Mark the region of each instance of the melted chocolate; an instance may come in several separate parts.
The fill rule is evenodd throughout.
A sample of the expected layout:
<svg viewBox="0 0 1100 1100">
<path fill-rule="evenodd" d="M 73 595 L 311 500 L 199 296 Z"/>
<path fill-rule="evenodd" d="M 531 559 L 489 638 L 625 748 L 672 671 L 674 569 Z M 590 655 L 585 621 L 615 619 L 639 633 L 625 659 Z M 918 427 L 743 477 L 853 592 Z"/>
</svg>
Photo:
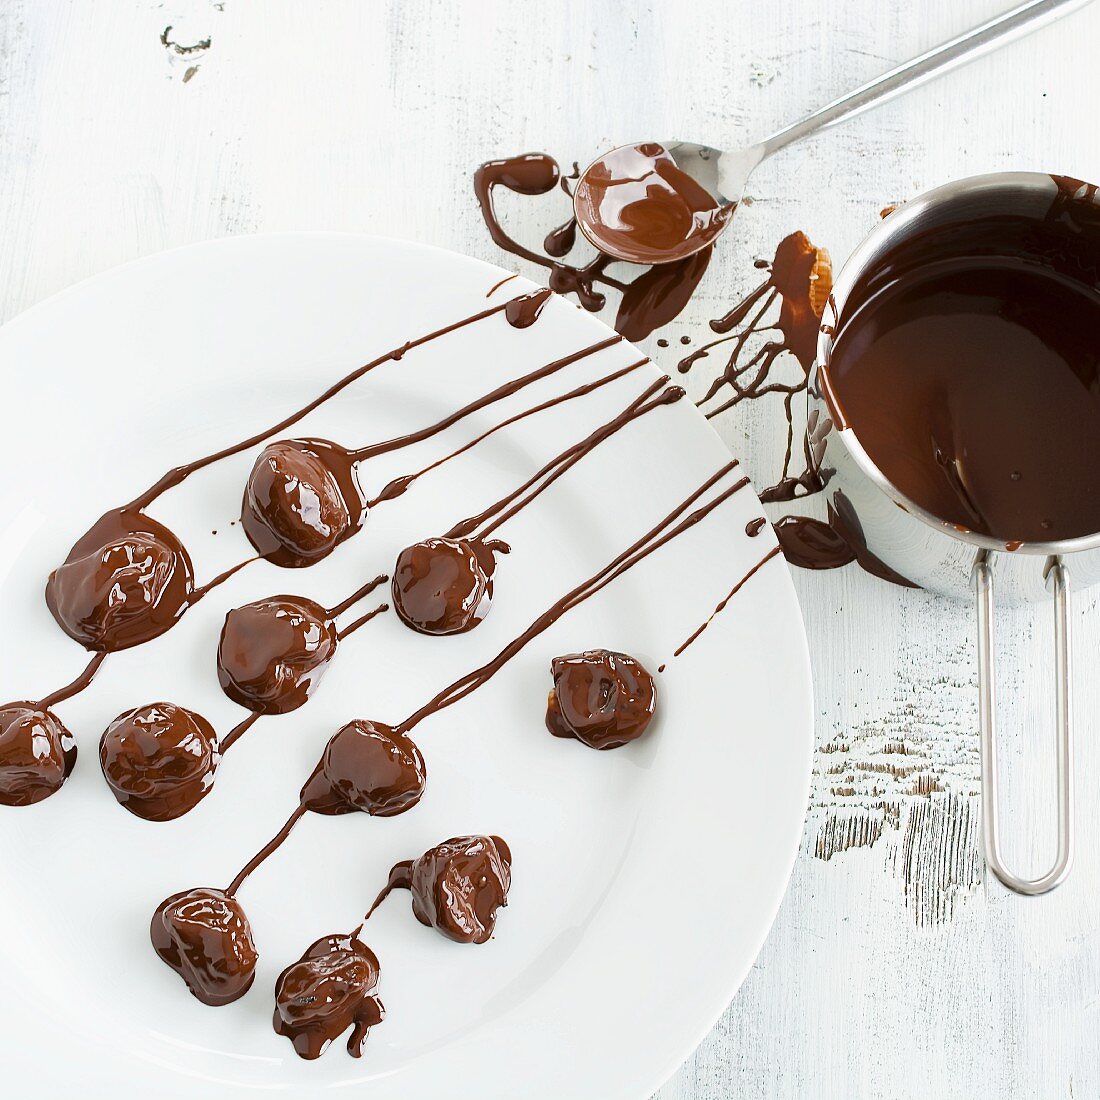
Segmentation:
<svg viewBox="0 0 1100 1100">
<path fill-rule="evenodd" d="M 194 586 L 193 566 L 184 547 L 170 530 L 141 512 L 129 508 L 108 512 L 72 547 L 64 563 L 50 574 L 46 589 L 46 603 L 62 630 L 90 650 L 108 652 L 143 644 L 170 629 L 187 608 Z"/>
<path fill-rule="evenodd" d="M 217 889 L 195 888 L 169 897 L 157 907 L 151 922 L 150 935 L 156 954 L 182 978 L 193 995 L 205 1005 L 219 1006 L 233 1002 L 245 994 L 253 983 L 258 956 L 247 917 L 236 899 Z"/>
<path fill-rule="evenodd" d="M 1100 484 L 1093 484 L 1100 458 L 1100 207 L 1082 198 L 1083 215 L 1060 197 L 1046 217 L 988 216 L 918 234 L 886 256 L 844 307 L 825 372 L 833 414 L 851 428 L 872 460 L 903 495 L 946 524 L 995 538 L 1008 548 L 1086 536 L 1100 530 Z"/>
<path fill-rule="evenodd" d="M 747 522 L 745 532 L 748 537 L 756 537 L 767 524 L 766 518 L 762 517 L 757 517 Z"/>
<path fill-rule="evenodd" d="M 218 680 L 229 698 L 255 712 L 265 714 L 285 714 L 305 704 L 316 689 L 336 652 L 340 635 L 328 611 L 312 600 L 301 596 L 280 595 L 254 602 L 232 610 L 226 615 L 218 647 Z"/>
<path fill-rule="evenodd" d="M 220 758 L 216 733 L 206 719 L 194 712 L 171 703 L 161 702 L 146 705 L 123 713 L 108 726 L 100 741 L 100 763 L 107 784 L 121 805 L 135 815 L 150 821 L 169 821 L 192 810 L 211 789 Z"/>
<path fill-rule="evenodd" d="M 360 530 L 368 510 L 350 451 L 324 439 L 278 441 L 267 446 L 260 454 L 248 478 L 241 513 L 241 527 L 256 550 L 275 565 L 292 568 L 307 567 L 327 556 L 343 541 Z"/>
<path fill-rule="evenodd" d="M 75 766 L 77 749 L 74 738 L 54 713 L 33 702 L 12 702 L 0 708 L 0 806 L 28 806 L 44 800 L 61 788 Z"/>
<path fill-rule="evenodd" d="M 428 539 L 403 549 L 393 570 L 392 589 L 394 608 L 404 623 L 419 632 L 434 635 L 450 635 L 468 631 L 477 625 L 487 614 L 492 598 L 496 555 L 508 552 L 509 546 L 501 541 L 444 537 Z"/>
<path fill-rule="evenodd" d="M 656 692 L 652 676 L 636 659 L 626 654 L 600 649 L 553 658 L 551 665 L 553 684 L 547 703 L 546 726 L 555 737 L 575 739 L 593 749 L 606 750 L 620 747 L 640 737 L 648 727 L 656 707 Z"/>
<path fill-rule="evenodd" d="M 711 244 L 723 230 L 734 209 L 733 204 L 722 205 L 692 177 L 680 169 L 666 149 L 655 142 L 619 147 L 593 163 L 582 175 L 574 191 L 577 218 L 582 231 L 601 252 L 634 264 L 659 264 L 682 259 Z"/>
<path fill-rule="evenodd" d="M 710 624 L 726 607 L 733 598 L 741 589 L 763 566 L 782 552 L 781 546 L 776 546 L 748 570 L 748 572 L 737 581 L 727 595 L 722 599 L 708 618 L 682 643 L 674 650 L 674 656 L 678 657 L 705 631 Z"/>
<path fill-rule="evenodd" d="M 530 327 L 538 318 L 546 304 L 552 295 L 552 291 L 548 288 L 542 288 L 526 295 L 520 296 L 507 303 L 505 309 L 505 317 L 509 324 L 514 328 L 522 329 Z"/>
<path fill-rule="evenodd" d="M 626 282 L 606 273 L 614 258 L 600 251 L 585 265 L 573 265 L 562 262 L 576 244 L 576 224 L 572 218 L 548 235 L 544 244 L 545 255 L 523 245 L 505 233 L 496 211 L 494 193 L 499 187 L 527 196 L 545 195 L 559 186 L 566 196 L 570 195 L 556 161 L 546 154 L 530 153 L 483 163 L 474 174 L 474 188 L 486 226 L 494 242 L 503 250 L 548 269 L 550 289 L 560 294 L 575 293 L 581 306 L 592 313 L 604 309 L 607 297 L 596 287 L 601 286 L 619 290 L 622 295 L 614 326 L 623 337 L 634 342 L 643 339 L 656 329 L 671 322 L 686 306 L 707 268 L 712 250 L 708 247 L 679 261 L 663 264 Z"/>
<path fill-rule="evenodd" d="M 487 942 L 493 936 L 499 908 L 506 907 L 511 880 L 511 851 L 500 836 L 480 836 L 453 837 L 413 860 L 400 862 L 392 869 L 386 886 L 372 905 L 368 917 L 395 888 L 409 889 L 412 895 L 412 908 L 417 920 L 455 942 L 479 944 Z"/>
<path fill-rule="evenodd" d="M 304 1059 L 317 1059 L 334 1040 L 351 1028 L 346 1048 L 353 1057 L 360 1057 L 370 1028 L 383 1020 L 386 1011 L 376 993 L 380 972 L 378 958 L 353 934 L 323 937 L 312 944 L 297 962 L 283 970 L 276 984 L 273 1024 L 275 1032 L 290 1039 L 297 1054 Z"/>
</svg>

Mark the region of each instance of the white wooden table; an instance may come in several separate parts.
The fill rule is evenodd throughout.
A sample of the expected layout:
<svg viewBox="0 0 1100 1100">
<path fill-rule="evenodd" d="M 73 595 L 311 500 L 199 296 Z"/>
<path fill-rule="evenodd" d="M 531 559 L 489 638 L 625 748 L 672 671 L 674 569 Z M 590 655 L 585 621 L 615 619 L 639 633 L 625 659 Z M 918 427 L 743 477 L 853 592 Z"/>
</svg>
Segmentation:
<svg viewBox="0 0 1100 1100">
<path fill-rule="evenodd" d="M 534 1 L 291 0 L 0 0 L 0 317 L 5 319 L 76 280 L 137 256 L 219 235 L 302 228 L 364 231 L 412 238 L 509 264 L 487 238 L 469 184 L 479 161 L 537 148 L 570 162 L 626 140 L 673 135 L 731 144 L 760 135 L 903 59 L 999 11 L 1009 0 L 854 0 L 832 5 L 802 0 Z M 714 1032 L 660 1094 L 661 1100 L 715 1100 L 720 1097 L 1092 1097 L 1100 1095 L 1100 882 L 1096 659 L 1100 622 L 1095 593 L 1077 597 L 1078 864 L 1069 884 L 1044 900 L 1017 899 L 984 874 L 980 853 L 973 626 L 966 607 L 885 585 L 851 567 L 831 574 L 796 574 L 815 665 L 818 752 L 803 846 L 780 916 L 751 975 Z M 698 340 L 753 279 L 751 262 L 796 228 L 842 260 L 885 206 L 950 178 L 994 169 L 1038 168 L 1100 181 L 1099 6 L 763 166 L 693 305 L 669 330 L 674 348 L 645 347 L 671 369 L 680 334 Z M 1049 608 L 1004 615 L 1001 693 L 1007 740 L 1006 823 L 1015 860 L 1038 867 L 1053 844 Z M 718 427 L 761 485 L 774 478 L 783 446 L 781 409 L 762 401 L 724 416 Z M 561 217 L 559 204 L 512 203 L 513 230 L 536 242 Z M 185 327 L 164 339 L 187 341 Z"/>
</svg>

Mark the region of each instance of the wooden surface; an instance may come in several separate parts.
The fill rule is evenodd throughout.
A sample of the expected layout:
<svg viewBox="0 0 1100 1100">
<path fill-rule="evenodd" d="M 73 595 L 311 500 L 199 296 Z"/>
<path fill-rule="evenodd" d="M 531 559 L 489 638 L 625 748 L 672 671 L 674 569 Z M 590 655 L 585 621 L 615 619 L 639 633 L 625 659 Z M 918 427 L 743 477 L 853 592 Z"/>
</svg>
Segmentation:
<svg viewBox="0 0 1100 1100">
<path fill-rule="evenodd" d="M 481 160 L 536 148 L 583 163 L 602 147 L 651 136 L 734 144 L 755 137 L 1000 10 L 1006 0 L 848 0 L 843 5 L 794 0 L 503 2 L 210 0 L 1 0 L 0 14 L 0 316 L 4 319 L 77 280 L 134 257 L 219 235 L 302 228 L 362 231 L 412 238 L 509 264 L 487 238 L 470 189 L 470 172 Z M 1095 593 L 1076 597 L 1079 861 L 1070 883 L 1049 898 L 1023 901 L 988 880 L 980 856 L 975 670 L 971 616 L 966 606 L 890 587 L 851 568 L 831 574 L 796 574 L 815 667 L 818 754 L 802 850 L 776 924 L 750 977 L 712 1034 L 660 1094 L 660 1100 L 716 1100 L 720 1097 L 1088 1097 L 1100 1095 L 1100 859 L 1097 849 L 1100 762 L 1094 740 L 1100 685 L 1095 669 L 1100 620 Z M 1093 9 L 763 165 L 691 308 L 668 332 L 673 348 L 644 347 L 671 370 L 682 334 L 699 343 L 716 317 L 753 283 L 752 261 L 799 228 L 841 261 L 886 206 L 953 177 L 1006 168 L 1050 170 L 1100 181 L 1099 4 Z M 1052 849 L 1050 608 L 1003 614 L 1001 686 L 1007 772 L 1005 820 L 1015 860 L 1036 869 Z M 766 400 L 733 411 L 716 424 L 760 485 L 774 481 L 784 444 L 782 409 Z M 507 204 L 514 233 L 535 242 L 565 215 L 558 196 Z M 690 380 L 700 390 L 710 375 L 702 363 Z"/>
</svg>

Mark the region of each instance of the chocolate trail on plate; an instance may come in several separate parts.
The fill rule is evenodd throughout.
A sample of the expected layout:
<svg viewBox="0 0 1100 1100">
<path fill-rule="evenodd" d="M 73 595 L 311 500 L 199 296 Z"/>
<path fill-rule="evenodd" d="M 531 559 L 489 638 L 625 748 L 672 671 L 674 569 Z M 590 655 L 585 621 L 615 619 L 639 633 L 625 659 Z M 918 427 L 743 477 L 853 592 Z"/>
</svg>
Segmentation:
<svg viewBox="0 0 1100 1100">
<path fill-rule="evenodd" d="M 92 682 L 107 655 L 107 651 L 99 651 L 94 654 L 85 668 L 73 681 L 39 700 L 37 705 L 42 710 L 48 710 L 51 706 L 74 697 L 87 688 Z"/>
<path fill-rule="evenodd" d="M 570 468 L 630 422 L 661 406 L 679 400 L 684 394 L 680 387 L 671 387 L 659 394 L 669 380 L 664 375 L 633 400 L 622 412 L 558 454 L 520 486 L 479 513 L 459 522 L 440 538 L 429 538 L 403 549 L 393 570 L 392 595 L 398 617 L 414 631 L 439 636 L 470 631 L 483 620 L 491 605 L 497 554 L 509 553 L 509 544 L 488 537 L 533 501 Z"/>
<path fill-rule="evenodd" d="M 768 562 L 782 553 L 781 545 L 774 547 L 756 563 L 734 585 L 726 596 L 720 601 L 711 614 L 688 638 L 675 649 L 673 656 L 678 657 L 703 633 L 714 619 L 722 612 L 732 599 L 751 578 Z"/>
<path fill-rule="evenodd" d="M 460 447 L 416 472 L 400 476 L 388 483 L 374 499 L 369 502 L 370 506 L 400 495 L 420 477 L 468 451 L 502 429 L 545 410 L 589 394 L 631 373 L 649 361 L 648 358 L 642 358 L 590 382 L 530 407 L 496 424 Z"/>
<path fill-rule="evenodd" d="M 386 884 L 364 917 L 364 924 L 394 889 L 408 889 L 412 896 L 412 908 L 417 921 L 455 942 L 465 944 L 483 944 L 492 937 L 500 908 L 507 907 L 511 878 L 512 855 L 507 843 L 498 836 L 475 835 L 452 838 L 430 849 L 415 859 L 400 861 L 391 870 Z M 357 935 L 362 928 L 361 924 L 351 935 Z"/>
<path fill-rule="evenodd" d="M 596 248 L 634 264 L 661 264 L 682 259 L 713 243 L 734 212 L 734 203 L 722 204 L 676 163 L 674 157 L 661 145 L 653 142 L 619 147 L 602 156 L 584 171 L 573 192 L 581 229 Z"/>
<path fill-rule="evenodd" d="M 606 270 L 616 259 L 598 250 L 593 259 L 580 267 L 561 262 L 576 244 L 576 226 L 572 217 L 546 237 L 542 254 L 519 243 L 504 231 L 495 207 L 494 192 L 500 187 L 528 197 L 547 194 L 559 187 L 570 196 L 556 160 L 545 153 L 530 153 L 483 163 L 473 174 L 474 189 L 485 224 L 494 242 L 505 251 L 549 270 L 549 288 L 560 294 L 575 293 L 582 308 L 596 313 L 606 306 L 606 297 L 596 285 L 617 289 L 622 296 L 613 328 L 629 341 L 641 340 L 679 315 L 692 296 L 709 264 L 710 246 L 682 260 L 658 265 L 625 282 L 609 275 Z"/>
</svg>

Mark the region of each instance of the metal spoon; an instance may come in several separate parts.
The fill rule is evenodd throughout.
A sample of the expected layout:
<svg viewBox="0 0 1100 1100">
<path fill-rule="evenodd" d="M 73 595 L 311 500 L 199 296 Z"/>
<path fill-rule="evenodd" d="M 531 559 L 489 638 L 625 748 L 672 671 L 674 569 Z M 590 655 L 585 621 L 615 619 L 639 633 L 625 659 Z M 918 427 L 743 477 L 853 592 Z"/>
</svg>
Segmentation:
<svg viewBox="0 0 1100 1100">
<path fill-rule="evenodd" d="M 749 175 L 764 159 L 788 145 L 837 124 L 993 50 L 1087 4 L 1092 0 L 1031 0 L 895 68 L 758 143 L 737 151 L 723 151 L 706 145 L 677 141 L 620 147 L 594 161 L 581 176 L 574 191 L 574 210 L 583 234 L 601 251 L 631 262 L 666 262 L 685 258 L 712 243 L 731 221 L 732 210 L 742 197 Z M 637 208 L 655 200 L 666 208 L 652 211 L 652 217 Z M 639 171 L 639 162 L 652 161 L 650 168 Z M 656 226 L 656 239 L 642 240 Z M 676 206 L 669 208 L 669 195 Z"/>
</svg>

